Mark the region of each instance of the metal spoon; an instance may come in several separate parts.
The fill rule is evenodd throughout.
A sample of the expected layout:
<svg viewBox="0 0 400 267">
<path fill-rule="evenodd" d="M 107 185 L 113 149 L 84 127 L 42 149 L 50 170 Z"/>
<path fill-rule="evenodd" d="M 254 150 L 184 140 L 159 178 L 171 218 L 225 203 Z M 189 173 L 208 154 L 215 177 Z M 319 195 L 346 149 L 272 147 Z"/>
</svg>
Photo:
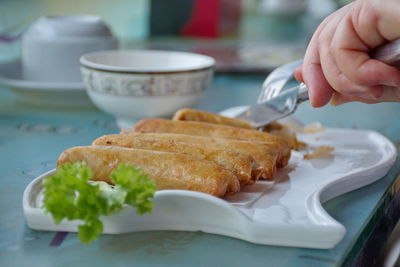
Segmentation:
<svg viewBox="0 0 400 267">
<path fill-rule="evenodd" d="M 287 116 L 293 113 L 296 109 L 298 104 L 307 100 L 309 100 L 307 87 L 303 82 L 296 86 L 288 89 L 284 89 L 285 85 L 293 78 L 294 71 L 303 61 L 298 61 L 286 64 L 276 69 L 268 76 L 264 82 L 257 101 L 258 104 L 249 107 L 244 111 L 235 117 L 246 120 L 250 122 L 254 128 L 259 128 L 265 126 L 271 122 Z M 371 52 L 370 57 L 396 67 L 400 67 L 400 38 L 394 41 L 377 48 Z"/>
</svg>

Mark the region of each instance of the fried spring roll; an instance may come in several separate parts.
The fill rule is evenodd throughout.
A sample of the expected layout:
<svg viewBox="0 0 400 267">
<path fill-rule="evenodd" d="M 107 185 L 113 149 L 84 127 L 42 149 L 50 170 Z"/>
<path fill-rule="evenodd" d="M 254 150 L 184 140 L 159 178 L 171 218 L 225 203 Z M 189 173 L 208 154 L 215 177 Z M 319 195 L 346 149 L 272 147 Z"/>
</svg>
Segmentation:
<svg viewBox="0 0 400 267">
<path fill-rule="evenodd" d="M 229 126 L 198 122 L 186 121 L 174 121 L 163 119 L 152 118 L 139 121 L 132 130 L 136 132 L 147 133 L 170 133 L 209 137 L 242 140 L 246 141 L 270 143 L 272 148 L 273 147 L 278 150 L 279 154 L 278 161 L 279 167 L 283 166 L 281 163 L 285 164 L 290 157 L 290 145 L 281 137 L 262 132 L 255 130 L 243 129 Z"/>
<path fill-rule="evenodd" d="M 189 154 L 207 160 L 212 161 L 233 172 L 238 178 L 240 185 L 242 186 L 253 183 L 259 177 L 255 177 L 252 181 L 252 171 L 255 163 L 252 157 L 242 153 L 219 149 L 207 146 L 203 146 L 198 144 L 179 142 L 172 140 L 165 140 L 146 138 L 144 136 L 126 135 L 115 134 L 113 135 L 105 135 L 93 141 L 92 145 L 113 146 L 119 146 L 123 147 L 153 150 L 169 152 Z"/>
<path fill-rule="evenodd" d="M 208 123 L 226 125 L 241 128 L 248 129 L 252 129 L 251 125 L 247 121 L 228 117 L 212 113 L 198 110 L 190 109 L 181 109 L 177 111 L 174 115 L 172 119 L 174 120 L 189 121 L 193 121 L 204 122 Z"/>
<path fill-rule="evenodd" d="M 271 143 L 253 142 L 243 141 L 239 140 L 216 138 L 178 134 L 158 133 L 139 133 L 128 130 L 123 130 L 122 134 L 141 136 L 157 140 L 173 140 L 179 142 L 191 143 L 205 145 L 219 149 L 247 154 L 251 156 L 256 161 L 256 166 L 251 176 L 259 177 L 263 179 L 272 180 L 274 176 L 277 166 L 286 166 L 288 159 L 281 158 L 282 162 L 278 162 L 279 151 L 276 146 L 269 144 Z"/>
<path fill-rule="evenodd" d="M 286 126 L 277 122 L 272 122 L 263 128 L 262 131 L 274 135 L 279 136 L 286 140 L 286 141 L 292 149 L 297 150 L 300 148 L 301 144 L 298 140 L 296 135 L 295 132 L 290 129 Z"/>
<path fill-rule="evenodd" d="M 250 123 L 244 120 L 237 119 L 203 111 L 191 109 L 181 109 L 176 112 L 173 117 L 173 120 L 190 121 L 195 121 L 209 123 L 224 125 L 247 129 L 252 129 Z M 299 143 L 294 132 L 293 132 L 288 128 L 281 124 L 277 122 L 272 122 L 272 123 L 263 128 L 263 132 L 279 136 L 286 140 L 291 148 L 297 150 L 299 147 Z"/>
<path fill-rule="evenodd" d="M 202 192 L 220 197 L 238 192 L 240 188 L 236 177 L 233 173 L 218 165 L 209 161 L 200 159 L 191 155 L 148 150 L 126 148 L 111 146 L 82 146 L 68 149 L 61 154 L 57 163 L 59 165 L 68 162 L 85 162 L 94 172 L 94 180 L 107 182 L 113 184 L 109 176 L 118 163 L 131 163 L 133 166 L 141 168 L 143 172 L 149 174 L 150 178 L 154 180 L 159 190 L 166 189 L 183 189 Z"/>
<path fill-rule="evenodd" d="M 137 132 L 148 133 L 148 132 L 171 133 L 183 134 L 201 136 L 220 138 L 243 140 L 250 141 L 271 142 L 284 145 L 284 140 L 279 137 L 266 133 L 255 130 L 245 129 L 229 126 L 209 123 L 190 121 L 177 121 L 155 118 L 150 118 L 139 121 L 134 127 L 133 130 Z"/>
</svg>

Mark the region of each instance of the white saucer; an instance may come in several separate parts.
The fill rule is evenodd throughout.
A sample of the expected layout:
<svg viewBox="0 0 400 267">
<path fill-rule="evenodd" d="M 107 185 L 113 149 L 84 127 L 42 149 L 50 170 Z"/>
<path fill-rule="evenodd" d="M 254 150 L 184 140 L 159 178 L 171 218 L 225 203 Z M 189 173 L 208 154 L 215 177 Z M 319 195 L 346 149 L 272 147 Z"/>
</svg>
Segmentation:
<svg viewBox="0 0 400 267">
<path fill-rule="evenodd" d="M 14 61 L 4 62 L 0 62 L 0 86 L 12 89 L 18 96 L 20 101 L 30 104 L 39 105 L 64 107 L 69 106 L 79 107 L 86 106 L 92 106 L 92 104 L 86 93 L 86 90 L 83 82 L 57 82 L 35 81 L 24 80 L 22 76 L 22 68 L 20 59 Z"/>
</svg>

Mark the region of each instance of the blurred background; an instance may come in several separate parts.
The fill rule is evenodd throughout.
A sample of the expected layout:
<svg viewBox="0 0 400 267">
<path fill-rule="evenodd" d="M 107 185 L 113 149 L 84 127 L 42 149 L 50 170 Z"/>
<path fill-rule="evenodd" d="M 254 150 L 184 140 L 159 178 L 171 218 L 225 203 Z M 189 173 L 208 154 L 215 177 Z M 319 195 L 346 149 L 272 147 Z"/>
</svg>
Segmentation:
<svg viewBox="0 0 400 267">
<path fill-rule="evenodd" d="M 20 35 L 34 20 L 44 15 L 75 14 L 91 14 L 100 16 L 109 24 L 121 43 L 121 48 L 143 48 L 166 49 L 189 51 L 210 55 L 217 59 L 217 72 L 264 72 L 270 70 L 280 64 L 302 58 L 307 43 L 313 31 L 323 18 L 348 1 L 319 0 L 161 0 L 5 0 L 0 0 L 0 60 L 8 60 L 20 57 Z"/>
<path fill-rule="evenodd" d="M 21 58 L 21 36 L 33 21 L 44 15 L 90 14 L 102 17 L 118 38 L 122 49 L 138 49 L 145 48 L 186 51 L 204 54 L 214 57 L 217 63 L 216 73 L 251 73 L 262 74 L 253 84 L 257 88 L 267 74 L 279 65 L 303 58 L 308 41 L 319 23 L 327 16 L 343 5 L 348 4 L 352 0 L 111 0 L 0 0 L 0 62 L 9 61 Z M 396 258 L 400 249 L 400 225 L 398 225 L 386 248 L 395 247 L 390 254 Z M 234 87 L 238 80 L 226 84 L 227 80 L 220 80 L 224 87 Z M 359 105 L 359 112 L 363 112 L 372 106 Z M 346 116 L 355 110 L 344 109 L 342 113 Z M 342 116 L 338 116 L 336 124 L 341 127 Z M 317 120 L 323 120 L 325 113 L 321 112 Z M 370 119 L 366 117 L 365 126 L 370 125 Z M 206 103 L 210 109 L 214 109 L 213 103 Z M 302 114 L 310 115 L 306 109 Z"/>
</svg>

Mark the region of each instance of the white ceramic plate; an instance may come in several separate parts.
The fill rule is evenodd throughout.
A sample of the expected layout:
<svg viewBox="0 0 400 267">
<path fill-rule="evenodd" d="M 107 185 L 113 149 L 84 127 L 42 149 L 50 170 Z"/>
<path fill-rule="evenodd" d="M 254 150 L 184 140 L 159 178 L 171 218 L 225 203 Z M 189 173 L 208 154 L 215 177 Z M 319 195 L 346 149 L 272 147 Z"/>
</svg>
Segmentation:
<svg viewBox="0 0 400 267">
<path fill-rule="evenodd" d="M 311 148 L 322 145 L 334 146 L 333 156 L 310 160 L 303 160 L 303 152 L 294 151 L 288 166 L 278 171 L 276 183 L 259 181 L 254 185 L 245 187 L 241 192 L 230 198 L 221 199 L 202 193 L 180 190 L 170 190 L 158 191 L 155 196 L 155 208 L 151 214 L 137 215 L 132 208 L 128 208 L 117 214 L 103 218 L 104 226 L 104 233 L 117 234 L 137 231 L 160 230 L 200 231 L 228 236 L 259 244 L 316 248 L 332 248 L 342 239 L 346 231 L 344 227 L 327 214 L 320 204 L 337 196 L 377 181 L 387 173 L 396 158 L 396 149 L 388 139 L 378 133 L 369 131 L 338 129 L 327 129 L 318 133 L 298 135 L 299 139 L 309 144 Z M 41 180 L 53 172 L 51 171 L 40 176 L 31 182 L 25 190 L 23 198 L 23 208 L 29 227 L 40 230 L 63 231 L 76 231 L 79 222 L 64 221 L 57 225 L 53 223 L 52 218 L 41 209 Z"/>
<path fill-rule="evenodd" d="M 10 88 L 18 96 L 20 101 L 25 103 L 44 106 L 61 106 L 59 107 L 71 106 L 75 107 L 80 106 L 87 106 L 92 104 L 86 93 L 85 87 L 82 82 L 54 82 L 34 81 L 24 80 L 22 76 L 22 68 L 20 59 L 15 61 L 7 62 L 0 62 L 0 86 Z"/>
</svg>

